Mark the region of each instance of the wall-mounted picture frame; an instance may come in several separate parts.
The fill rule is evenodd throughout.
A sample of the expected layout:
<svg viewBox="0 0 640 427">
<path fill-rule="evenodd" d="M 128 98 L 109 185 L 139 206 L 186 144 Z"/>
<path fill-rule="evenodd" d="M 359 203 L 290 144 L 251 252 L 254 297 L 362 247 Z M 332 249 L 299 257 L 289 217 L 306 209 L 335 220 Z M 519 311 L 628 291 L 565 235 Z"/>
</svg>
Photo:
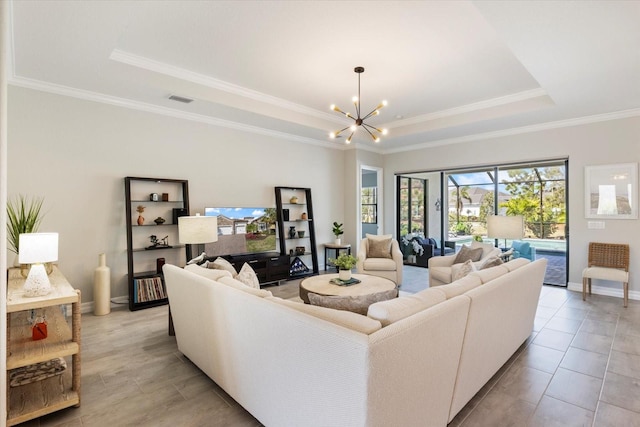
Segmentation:
<svg viewBox="0 0 640 427">
<path fill-rule="evenodd" d="M 622 163 L 619 164 L 585 166 L 585 218 L 610 219 L 638 219 L 638 163 Z"/>
</svg>

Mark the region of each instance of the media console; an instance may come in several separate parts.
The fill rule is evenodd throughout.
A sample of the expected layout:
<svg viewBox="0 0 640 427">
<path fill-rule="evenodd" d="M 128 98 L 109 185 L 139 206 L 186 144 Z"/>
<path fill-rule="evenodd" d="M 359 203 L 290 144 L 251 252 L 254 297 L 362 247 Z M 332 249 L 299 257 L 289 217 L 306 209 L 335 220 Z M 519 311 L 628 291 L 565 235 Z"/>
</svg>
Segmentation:
<svg viewBox="0 0 640 427">
<path fill-rule="evenodd" d="M 255 272 L 261 285 L 277 282 L 289 279 L 290 255 L 281 255 L 277 252 L 268 252 L 264 253 L 258 253 L 238 255 L 224 255 L 222 257 L 231 263 L 238 273 L 244 264 L 248 263 Z"/>
</svg>

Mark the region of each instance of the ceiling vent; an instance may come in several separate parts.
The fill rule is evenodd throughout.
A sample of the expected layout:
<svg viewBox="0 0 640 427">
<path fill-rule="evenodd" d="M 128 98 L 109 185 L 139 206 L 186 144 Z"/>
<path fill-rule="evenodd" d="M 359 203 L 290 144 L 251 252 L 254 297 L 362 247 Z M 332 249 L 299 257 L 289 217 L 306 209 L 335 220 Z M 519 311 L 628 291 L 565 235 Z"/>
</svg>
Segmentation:
<svg viewBox="0 0 640 427">
<path fill-rule="evenodd" d="M 169 98 L 171 100 L 187 104 L 193 102 L 193 99 L 188 98 L 175 95 L 170 95 Z"/>
</svg>

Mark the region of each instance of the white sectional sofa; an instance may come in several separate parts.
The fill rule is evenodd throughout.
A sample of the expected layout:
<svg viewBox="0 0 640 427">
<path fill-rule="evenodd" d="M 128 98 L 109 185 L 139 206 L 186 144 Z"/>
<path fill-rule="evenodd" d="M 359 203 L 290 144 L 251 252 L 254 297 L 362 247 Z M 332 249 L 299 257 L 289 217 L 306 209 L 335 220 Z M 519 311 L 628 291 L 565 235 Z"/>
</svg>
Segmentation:
<svg viewBox="0 0 640 427">
<path fill-rule="evenodd" d="M 265 426 L 445 426 L 506 361 L 531 334 L 546 263 L 543 258 L 534 262 L 518 259 L 502 265 L 473 273 L 453 283 L 426 290 L 413 295 L 372 304 L 367 316 L 274 298 L 269 291 L 250 288 L 219 272 L 215 276 L 207 269 L 191 265 L 188 270 L 171 265 L 163 266 L 179 350 Z"/>
</svg>

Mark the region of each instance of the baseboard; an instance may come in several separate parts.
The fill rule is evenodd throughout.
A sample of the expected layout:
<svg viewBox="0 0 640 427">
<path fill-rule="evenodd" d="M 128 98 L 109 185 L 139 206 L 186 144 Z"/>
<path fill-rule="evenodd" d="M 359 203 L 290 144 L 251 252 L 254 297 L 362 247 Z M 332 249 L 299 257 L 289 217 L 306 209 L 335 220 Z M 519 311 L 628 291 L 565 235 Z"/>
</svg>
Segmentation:
<svg viewBox="0 0 640 427">
<path fill-rule="evenodd" d="M 111 298 L 111 308 L 121 305 L 128 304 L 129 299 L 127 295 L 123 295 L 125 296 L 120 296 Z M 81 314 L 92 313 L 94 310 L 94 301 L 89 302 L 81 303 Z"/>
<path fill-rule="evenodd" d="M 623 292 L 622 285 L 618 288 L 614 288 L 599 286 L 592 284 L 592 294 L 615 297 L 623 299 Z M 578 292 L 582 293 L 582 283 L 568 282 L 568 288 L 569 290 Z M 640 291 L 635 291 L 629 290 L 629 294 L 628 296 L 630 300 L 640 300 Z"/>
</svg>

